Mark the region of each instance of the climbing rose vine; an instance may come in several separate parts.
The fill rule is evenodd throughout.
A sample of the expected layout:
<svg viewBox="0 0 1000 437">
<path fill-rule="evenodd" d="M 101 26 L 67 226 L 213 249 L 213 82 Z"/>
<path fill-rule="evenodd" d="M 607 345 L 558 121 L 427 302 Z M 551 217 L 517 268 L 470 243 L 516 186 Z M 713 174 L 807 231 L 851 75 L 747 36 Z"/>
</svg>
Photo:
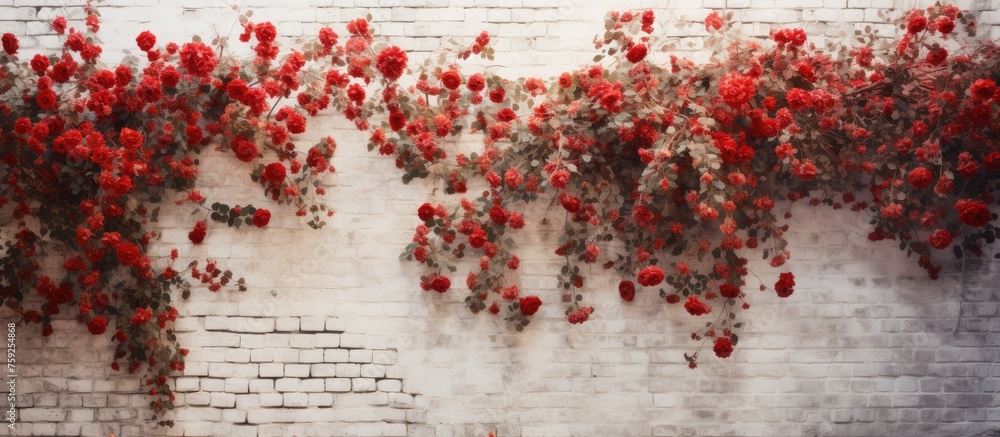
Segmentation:
<svg viewBox="0 0 1000 437">
<path fill-rule="evenodd" d="M 192 206 L 199 213 L 187 236 L 194 245 L 204 242 L 211 222 L 253 229 L 269 226 L 271 210 L 250 205 L 210 204 L 195 186 L 201 154 L 220 154 L 235 160 L 274 202 L 292 207 L 316 229 L 331 212 L 316 199 L 336 145 L 331 137 L 305 148 L 291 142 L 319 112 L 332 107 L 369 136 L 368 149 L 395 160 L 405 182 L 426 178 L 442 184 L 450 200 L 421 204 L 414 239 L 401 256 L 428 267 L 419 285 L 439 293 L 467 287 L 466 305 L 474 312 L 501 313 L 518 331 L 560 299 L 570 324 L 585 323 L 596 311 L 584 303 L 585 267 L 595 264 L 624 276 L 616 291 L 626 303 L 652 291 L 706 324 L 690 336 L 724 359 L 734 351 L 751 290 L 748 256 L 761 256 L 779 271 L 791 256 L 784 237 L 792 218 L 786 204 L 798 201 L 872 214 L 871 240 L 894 240 L 935 279 L 946 256 L 980 256 L 999 234 L 992 212 L 1000 167 L 998 140 L 998 47 L 974 38 L 975 25 L 956 8 L 948 5 L 907 12 L 898 21 L 901 35 L 894 42 L 860 30 L 854 48 L 814 45 L 802 29 L 776 29 L 768 41 L 741 37 L 727 17 L 714 12 L 704 20 L 711 60 L 701 65 L 669 54 L 670 41 L 659 36 L 653 11 L 609 13 L 592 64 L 550 79 L 510 79 L 464 66 L 468 57 L 495 58 L 488 33 L 419 63 L 397 46 L 374 38 L 366 18 L 349 22 L 343 39 L 331 27 L 283 52 L 273 23 L 252 23 L 250 11 L 240 16 L 241 40 L 254 54 L 245 60 L 231 53 L 229 37 L 163 44 L 148 30 L 134 40 L 141 53 L 112 68 L 102 65 L 98 12 L 87 7 L 86 27 L 78 31 L 60 16 L 51 25 L 65 39 L 61 54 L 26 56 L 14 35 L 5 33 L 0 61 L 0 207 L 4 211 L 6 252 L 0 264 L 0 299 L 26 322 L 41 323 L 43 336 L 53 333 L 50 317 L 68 307 L 91 334 L 112 336 L 117 346 L 112 367 L 142 372 L 155 409 L 173 408 L 168 376 L 183 369 L 184 353 L 170 327 L 177 316 L 170 291 L 187 296 L 195 283 L 214 292 L 230 284 L 246 286 L 211 260 L 175 269 L 176 249 L 168 259 L 152 259 L 147 252 L 161 233 L 154 227 L 163 201 Z M 521 290 L 514 277 L 520 265 L 513 236 L 526 225 L 526 205 L 543 201 L 566 213 L 554 254 L 563 258 L 558 290 Z M 781 270 L 774 280 L 761 280 L 758 288 L 786 298 L 795 292 L 794 273 Z M 482 149 L 474 153 L 458 153 L 455 138 L 465 133 L 482 135 Z M 455 277 L 463 258 L 471 258 L 472 272 Z M 43 260 L 60 257 L 61 268 L 49 268 Z M 693 368 L 699 359 L 696 352 L 685 356 Z"/>
<path fill-rule="evenodd" d="M 178 313 L 172 297 L 175 290 L 186 299 L 196 284 L 213 292 L 230 285 L 245 291 L 245 283 L 211 260 L 176 267 L 177 249 L 164 259 L 151 258 L 148 250 L 161 233 L 154 227 L 164 201 L 192 207 L 198 219 L 187 235 L 192 244 L 201 244 L 209 231 L 209 220 L 233 227 L 265 228 L 272 219 L 269 208 L 208 202 L 195 185 L 202 153 L 232 157 L 274 202 L 294 208 L 299 216 L 311 216 L 309 226 L 319 229 L 331 211 L 316 198 L 324 193 L 318 176 L 334 170 L 329 161 L 337 144 L 330 137 L 303 150 L 290 140 L 305 130 L 308 117 L 341 100 L 320 72 L 346 62 L 334 32 L 325 28 L 307 56 L 295 49 L 281 56 L 272 24 L 253 26 L 246 14 L 239 18 L 248 31 L 240 40 L 256 39 L 254 59 L 243 61 L 228 53 L 228 39 L 219 37 L 211 47 L 196 37 L 189 43 L 160 43 L 152 32 L 142 32 L 135 41 L 143 56 L 129 56 L 119 65 L 107 68 L 101 61 L 98 12 L 87 6 L 85 27 L 77 31 L 61 16 L 52 23 L 53 31 L 63 36 L 59 54 L 24 56 L 15 35 L 4 33 L 0 65 L 0 203 L 5 251 L 0 264 L 0 303 L 14 311 L 24 323 L 41 323 L 43 336 L 53 335 L 52 316 L 68 310 L 91 334 L 110 336 L 116 345 L 112 369 L 141 373 L 155 410 L 172 409 L 174 397 L 166 378 L 174 371 L 183 371 L 186 349 L 180 347 L 172 327 Z M 60 269 L 45 265 L 50 259 L 60 259 Z"/>
</svg>

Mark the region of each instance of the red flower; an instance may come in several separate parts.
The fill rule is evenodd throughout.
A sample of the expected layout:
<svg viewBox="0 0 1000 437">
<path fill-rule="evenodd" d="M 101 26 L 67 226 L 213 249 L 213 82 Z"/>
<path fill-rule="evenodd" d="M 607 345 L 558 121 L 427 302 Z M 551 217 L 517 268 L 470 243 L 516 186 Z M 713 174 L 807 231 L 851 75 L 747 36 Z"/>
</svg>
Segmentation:
<svg viewBox="0 0 1000 437">
<path fill-rule="evenodd" d="M 133 325 L 142 325 L 152 319 L 152 310 L 147 308 L 140 308 L 135 310 L 135 315 L 131 316 L 130 323 Z"/>
<path fill-rule="evenodd" d="M 620 297 L 624 300 L 628 302 L 632 302 L 635 296 L 635 286 L 633 282 L 626 280 L 622 280 L 618 286 Z"/>
<path fill-rule="evenodd" d="M 993 151 L 983 159 L 982 166 L 988 171 L 996 171 L 1000 170 L 1000 152 L 996 151 Z"/>
<path fill-rule="evenodd" d="M 565 170 L 558 170 L 553 172 L 550 178 L 551 185 L 555 188 L 562 189 L 566 188 L 570 177 L 569 172 Z"/>
<path fill-rule="evenodd" d="M 58 16 L 52 21 L 52 26 L 53 30 L 59 34 L 63 34 L 66 28 L 67 22 L 66 18 L 62 16 Z"/>
<path fill-rule="evenodd" d="M 718 90 L 725 103 L 734 108 L 738 108 L 750 101 L 757 92 L 753 78 L 737 73 L 731 73 L 719 80 Z"/>
<path fill-rule="evenodd" d="M 575 214 L 580 211 L 581 204 L 580 200 L 566 192 L 563 192 L 558 195 L 557 199 L 567 212 Z"/>
<path fill-rule="evenodd" d="M 720 15 L 718 12 L 713 12 L 706 17 L 705 22 L 706 30 L 716 30 L 721 29 L 724 23 L 724 19 Z"/>
<path fill-rule="evenodd" d="M 15 35 L 11 33 L 5 33 L 2 37 L 2 45 L 5 52 L 9 55 L 14 55 L 18 51 L 19 47 L 19 43 Z"/>
<path fill-rule="evenodd" d="M 218 61 L 214 50 L 210 47 L 200 42 L 185 43 L 181 48 L 180 53 L 180 65 L 189 73 L 196 76 L 205 77 L 214 71 Z"/>
<path fill-rule="evenodd" d="M 402 129 L 406 124 L 406 117 L 404 113 L 396 111 L 391 111 L 389 118 L 389 122 L 391 130 L 398 131 Z"/>
<path fill-rule="evenodd" d="M 503 225 L 507 223 L 508 217 L 506 211 L 504 211 L 502 207 L 498 205 L 494 205 L 489 212 L 490 220 L 499 225 Z"/>
<path fill-rule="evenodd" d="M 717 357 L 722 358 L 728 358 L 733 351 L 733 346 L 731 338 L 727 336 L 721 336 L 716 339 L 713 349 Z"/>
<path fill-rule="evenodd" d="M 134 266 L 139 263 L 141 258 L 140 249 L 134 243 L 128 242 L 123 242 L 116 247 L 116 254 L 118 259 L 124 266 Z"/>
<path fill-rule="evenodd" d="M 939 229 L 935 231 L 928 237 L 927 242 L 933 247 L 937 249 L 944 249 L 951 245 L 953 238 L 952 234 L 947 230 Z"/>
<path fill-rule="evenodd" d="M 133 151 L 137 150 L 144 144 L 144 137 L 140 132 L 127 128 L 123 128 L 119 135 L 119 141 L 124 148 Z"/>
<path fill-rule="evenodd" d="M 441 74 L 440 80 L 445 87 L 452 90 L 457 89 L 461 84 L 462 80 L 460 74 L 455 70 L 451 69 Z"/>
<path fill-rule="evenodd" d="M 248 139 L 243 137 L 236 137 L 232 142 L 231 147 L 238 159 L 244 162 L 250 162 L 257 157 L 259 151 L 255 143 Z"/>
<path fill-rule="evenodd" d="M 41 109 L 45 110 L 52 109 L 55 105 L 57 100 L 57 96 L 55 92 L 50 89 L 46 89 L 39 92 L 36 96 L 36 102 Z"/>
<path fill-rule="evenodd" d="M 474 92 L 479 92 L 485 88 L 485 80 L 482 74 L 476 73 L 469 77 L 466 85 L 468 89 Z"/>
<path fill-rule="evenodd" d="M 256 38 L 259 42 L 265 43 L 269 43 L 273 42 L 277 35 L 277 32 L 275 27 L 272 23 L 268 22 L 258 24 L 254 25 L 254 34 Z"/>
<path fill-rule="evenodd" d="M 778 296 L 784 298 L 788 297 L 794 292 L 793 288 L 795 285 L 794 274 L 790 272 L 784 272 L 779 275 L 779 279 L 775 285 L 775 290 Z"/>
<path fill-rule="evenodd" d="M 30 63 L 31 68 L 37 73 L 41 75 L 45 73 L 50 64 L 48 57 L 40 54 L 36 54 L 32 59 Z"/>
<path fill-rule="evenodd" d="M 144 52 L 148 51 L 154 47 L 156 43 L 156 39 L 155 35 L 148 31 L 144 31 L 136 37 L 136 42 L 139 48 Z"/>
<path fill-rule="evenodd" d="M 476 248 L 480 248 L 484 246 L 487 241 L 488 237 L 486 233 L 482 228 L 477 226 L 476 228 L 468 238 L 471 247 Z"/>
<path fill-rule="evenodd" d="M 436 276 L 431 283 L 431 288 L 439 293 L 445 293 L 450 287 L 451 283 L 450 279 L 446 276 Z"/>
<path fill-rule="evenodd" d="M 658 285 L 664 280 L 665 276 L 664 271 L 659 267 L 650 265 L 641 270 L 638 276 L 638 281 L 640 285 L 649 287 Z"/>
<path fill-rule="evenodd" d="M 397 80 L 403 73 L 406 70 L 408 59 L 405 51 L 396 46 L 389 46 L 381 51 L 378 56 L 376 63 L 376 67 L 381 74 L 387 79 L 391 81 Z"/>
<path fill-rule="evenodd" d="M 433 217 L 435 213 L 435 209 L 432 205 L 428 203 L 423 203 L 418 209 L 418 216 L 421 220 L 425 222 L 429 220 Z"/>
<path fill-rule="evenodd" d="M 523 298 L 519 299 L 519 308 L 521 313 L 525 316 L 531 316 L 535 314 L 543 302 L 536 296 L 528 296 Z"/>
<path fill-rule="evenodd" d="M 738 297 L 740 293 L 740 288 L 734 285 L 727 283 L 720 285 L 720 295 L 728 299 L 733 299 Z"/>
<path fill-rule="evenodd" d="M 643 44 L 638 44 L 634 46 L 627 52 L 626 57 L 629 61 L 633 63 L 637 63 L 643 60 L 647 54 L 647 47 Z"/>
<path fill-rule="evenodd" d="M 932 175 L 929 169 L 919 167 L 910 171 L 908 177 L 910 183 L 914 188 L 921 189 L 927 188 L 932 181 Z"/>
<path fill-rule="evenodd" d="M 992 79 L 984 78 L 975 81 L 970 88 L 972 95 L 981 100 L 987 100 L 993 98 L 997 88 L 995 83 Z"/>
<path fill-rule="evenodd" d="M 286 175 L 286 168 L 284 164 L 280 162 L 273 162 L 266 166 L 262 174 L 262 179 L 272 184 L 279 184 L 284 182 Z"/>
<path fill-rule="evenodd" d="M 203 220 L 202 221 L 198 221 L 192 231 L 189 232 L 188 236 L 190 241 L 195 244 L 201 244 L 206 235 L 207 231 L 207 222 Z"/>
<path fill-rule="evenodd" d="M 270 210 L 265 209 L 257 209 L 254 214 L 252 218 L 253 223 L 256 227 L 261 228 L 265 226 L 269 223 L 271 216 Z"/>
<path fill-rule="evenodd" d="M 965 199 L 961 199 L 956 202 L 955 207 L 958 212 L 960 221 L 967 225 L 975 227 L 981 227 L 987 224 L 991 219 L 991 214 L 985 203 L 978 201 L 970 201 Z"/>
<path fill-rule="evenodd" d="M 502 103 L 505 98 L 505 93 L 506 93 L 504 89 L 499 87 L 489 92 L 489 98 L 492 102 L 497 103 Z"/>
<path fill-rule="evenodd" d="M 907 21 L 907 32 L 911 34 L 919 33 L 925 29 L 927 25 L 928 21 L 926 17 L 917 13 L 911 13 Z"/>
<path fill-rule="evenodd" d="M 94 335 L 100 335 L 105 333 L 107 325 L 107 319 L 104 317 L 96 317 L 90 321 L 87 326 L 90 333 Z"/>
<path fill-rule="evenodd" d="M 684 305 L 685 308 L 691 315 L 698 316 L 710 313 L 712 308 L 700 301 L 697 296 L 693 295 L 689 296 Z"/>
</svg>

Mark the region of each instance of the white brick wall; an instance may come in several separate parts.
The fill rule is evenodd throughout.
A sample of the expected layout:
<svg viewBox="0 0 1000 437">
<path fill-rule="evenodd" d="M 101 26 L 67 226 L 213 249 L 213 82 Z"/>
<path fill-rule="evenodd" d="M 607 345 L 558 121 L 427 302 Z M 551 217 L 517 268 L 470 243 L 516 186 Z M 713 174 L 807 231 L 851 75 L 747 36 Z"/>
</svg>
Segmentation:
<svg viewBox="0 0 1000 437">
<path fill-rule="evenodd" d="M 179 336 L 191 350 L 185 375 L 176 381 L 178 396 L 173 429 L 150 429 L 147 399 L 135 378 L 110 372 L 110 342 L 91 336 L 69 319 L 56 324 L 57 335 L 45 340 L 26 329 L 19 333 L 18 435 L 226 435 L 230 436 L 335 435 L 486 436 L 599 435 L 977 435 L 1000 427 L 1000 266 L 995 262 L 969 261 L 963 327 L 953 334 L 960 306 L 955 273 L 931 282 L 892 245 L 867 242 L 867 217 L 797 206 L 790 239 L 798 286 L 791 299 L 753 295 L 748 326 L 734 355 L 728 360 L 705 358 L 697 370 L 688 370 L 681 355 L 696 346 L 685 337 L 698 324 L 649 292 L 624 305 L 614 291 L 617 278 L 590 271 L 587 300 L 599 310 L 582 326 L 568 326 L 553 288 L 559 261 L 551 254 L 552 228 L 541 229 L 542 210 L 527 214 L 528 229 L 521 233 L 521 284 L 547 302 L 528 331 L 519 335 L 494 318 L 472 315 L 463 310 L 461 291 L 433 297 L 416 287 L 420 270 L 396 260 L 416 224 L 415 211 L 430 189 L 419 183 L 403 186 L 391 161 L 364 151 L 364 138 L 338 118 L 314 122 L 310 137 L 332 134 L 338 139 L 337 174 L 328 179 L 329 203 L 339 212 L 322 232 L 311 231 L 289 211 L 275 207 L 271 230 L 234 233 L 214 227 L 201 247 L 187 244 L 188 211 L 165 212 L 162 252 L 176 246 L 189 258 L 216 257 L 251 283 L 247 293 L 197 291 L 180 307 Z M 590 35 L 598 33 L 609 2 L 594 0 L 303 0 L 237 2 L 242 9 L 255 9 L 254 20 L 273 20 L 286 38 L 310 33 L 329 22 L 342 32 L 345 21 L 372 13 L 378 32 L 405 48 L 426 51 L 441 46 L 441 36 L 470 37 L 485 29 L 491 33 L 503 74 L 548 76 L 590 61 Z M 683 17 L 700 21 L 709 9 L 731 9 L 749 32 L 766 33 L 772 23 L 806 22 L 811 31 L 834 36 L 879 8 L 924 5 L 930 2 L 874 0 L 624 0 L 617 8 L 640 8 L 655 3 L 660 25 L 701 48 L 701 26 L 678 30 L 668 24 Z M 227 31 L 236 16 L 224 1 L 109 0 L 101 3 L 106 62 L 114 62 L 119 48 L 133 48 L 136 33 L 149 29 L 163 42 Z M 42 22 L 60 14 L 79 18 L 81 9 L 61 0 L 0 0 L 0 31 L 22 34 L 22 50 L 28 53 L 55 45 Z M 224 201 L 268 203 L 243 175 L 248 168 L 230 160 L 208 157 L 202 179 L 206 194 Z M 977 6 L 992 38 L 1000 37 L 1000 1 L 965 1 L 961 7 Z M 758 262 L 755 270 L 770 278 L 774 270 Z"/>
</svg>

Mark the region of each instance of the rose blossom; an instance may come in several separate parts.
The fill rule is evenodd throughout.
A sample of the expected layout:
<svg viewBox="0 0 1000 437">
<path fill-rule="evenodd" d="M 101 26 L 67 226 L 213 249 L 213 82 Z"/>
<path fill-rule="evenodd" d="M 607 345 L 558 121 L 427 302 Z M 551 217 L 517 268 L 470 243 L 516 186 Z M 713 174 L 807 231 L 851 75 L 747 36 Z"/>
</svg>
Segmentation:
<svg viewBox="0 0 1000 437">
<path fill-rule="evenodd" d="M 521 312 L 524 316 L 531 316 L 535 314 L 543 302 L 536 296 L 527 296 L 519 300 L 519 308 Z"/>
</svg>

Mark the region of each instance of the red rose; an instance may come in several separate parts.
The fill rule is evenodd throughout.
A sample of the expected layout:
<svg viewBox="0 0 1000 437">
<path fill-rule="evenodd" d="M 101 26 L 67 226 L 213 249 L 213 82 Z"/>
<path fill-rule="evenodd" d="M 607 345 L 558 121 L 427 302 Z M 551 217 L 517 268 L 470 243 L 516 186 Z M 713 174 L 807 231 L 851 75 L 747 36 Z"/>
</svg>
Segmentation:
<svg viewBox="0 0 1000 437">
<path fill-rule="evenodd" d="M 469 77 L 467 81 L 467 88 L 474 92 L 479 92 L 485 88 L 485 80 L 482 74 L 476 73 Z"/>
<path fill-rule="evenodd" d="M 59 34 L 63 34 L 67 25 L 67 21 L 65 17 L 61 16 L 57 16 L 52 22 L 52 26 L 53 30 Z"/>
<path fill-rule="evenodd" d="M 462 80 L 460 74 L 455 70 L 449 70 L 441 74 L 440 78 L 443 85 L 447 88 L 453 90 L 458 88 L 461 84 Z"/>
<path fill-rule="evenodd" d="M 188 236 L 190 241 L 195 244 L 201 244 L 206 235 L 207 231 L 207 222 L 203 220 L 202 221 L 198 221 L 192 231 L 189 232 Z"/>
<path fill-rule="evenodd" d="M 705 22 L 706 30 L 717 30 L 721 28 L 724 24 L 724 20 L 721 15 L 717 12 L 714 11 L 706 17 Z"/>
<path fill-rule="evenodd" d="M 390 46 L 380 52 L 377 59 L 376 67 L 381 74 L 390 81 L 395 81 L 401 76 L 406 69 L 408 60 L 406 52 L 396 46 Z"/>
<path fill-rule="evenodd" d="M 210 47 L 200 42 L 185 43 L 181 48 L 180 53 L 180 65 L 190 74 L 203 77 L 207 76 L 214 71 L 218 61 L 214 50 Z"/>
<path fill-rule="evenodd" d="M 911 13 L 908 19 L 907 28 L 907 32 L 911 34 L 919 33 L 925 29 L 928 21 L 926 17 L 922 15 L 915 13 Z"/>
<path fill-rule="evenodd" d="M 30 63 L 31 68 L 37 73 L 41 75 L 46 71 L 50 64 L 48 57 L 40 54 L 36 54 L 32 59 Z"/>
<path fill-rule="evenodd" d="M 396 111 L 391 111 L 389 118 L 389 122 L 391 130 L 398 131 L 404 127 L 406 123 L 406 117 L 404 113 Z"/>
<path fill-rule="evenodd" d="M 638 276 L 638 281 L 640 285 L 649 287 L 658 285 L 664 280 L 665 276 L 664 271 L 659 267 L 651 265 L 646 267 L 641 270 Z"/>
<path fill-rule="evenodd" d="M 970 201 L 965 199 L 961 199 L 956 202 L 955 207 L 958 212 L 960 221 L 967 225 L 975 227 L 981 227 L 988 223 L 991 219 L 991 215 L 985 203 L 978 201 Z"/>
<path fill-rule="evenodd" d="M 536 296 L 527 296 L 519 300 L 519 308 L 521 312 L 524 316 L 531 316 L 535 314 L 543 302 Z"/>
<path fill-rule="evenodd" d="M 279 162 L 274 162 L 266 166 L 262 174 L 262 178 L 266 181 L 272 184 L 278 184 L 284 182 L 286 175 L 286 168 L 284 164 Z"/>
<path fill-rule="evenodd" d="M 935 231 L 928 237 L 927 242 L 933 247 L 937 249 L 944 249 L 951 245 L 953 238 L 952 234 L 947 230 L 939 229 Z"/>
<path fill-rule="evenodd" d="M 431 287 L 433 290 L 439 293 L 445 293 L 450 288 L 451 282 L 449 278 L 445 276 L 437 276 L 432 280 Z"/>
<path fill-rule="evenodd" d="M 727 283 L 720 285 L 720 295 L 728 299 L 733 299 L 738 297 L 740 293 L 740 288 L 734 285 Z"/>
<path fill-rule="evenodd" d="M 628 280 L 624 280 L 620 282 L 618 289 L 620 296 L 624 301 L 630 302 L 634 300 L 635 294 L 635 286 L 633 282 Z"/>
<path fill-rule="evenodd" d="M 429 220 L 433 217 L 435 213 L 435 209 L 432 205 L 428 203 L 423 203 L 418 209 L 418 216 L 421 220 L 425 222 Z"/>
<path fill-rule="evenodd" d="M 567 212 L 575 214 L 580 211 L 581 204 L 580 200 L 566 192 L 561 192 L 557 198 L 560 203 L 564 208 Z"/>
<path fill-rule="evenodd" d="M 775 290 L 778 296 L 784 298 L 788 297 L 794 292 L 793 288 L 795 285 L 794 274 L 790 272 L 784 272 L 779 275 L 779 279 L 775 285 Z"/>
<path fill-rule="evenodd" d="M 496 88 L 489 92 L 489 98 L 492 102 L 497 103 L 502 103 L 505 98 L 505 90 L 502 88 Z"/>
<path fill-rule="evenodd" d="M 13 55 L 17 52 L 19 48 L 19 44 L 17 38 L 11 33 L 5 33 L 2 37 L 2 43 L 4 51 L 9 55 Z"/>
<path fill-rule="evenodd" d="M 750 101 L 757 92 L 753 78 L 737 73 L 731 73 L 719 80 L 718 91 L 725 103 L 734 108 L 738 108 Z"/>
<path fill-rule="evenodd" d="M 984 100 L 992 99 L 997 89 L 996 84 L 992 79 L 985 78 L 976 80 L 971 86 L 970 91 L 972 95 L 979 99 Z"/>
<path fill-rule="evenodd" d="M 144 137 L 140 132 L 127 128 L 123 128 L 119 135 L 119 141 L 124 148 L 133 151 L 137 150 L 144 144 Z"/>
<path fill-rule="evenodd" d="M 254 32 L 256 39 L 260 42 L 264 43 L 268 43 L 273 42 L 276 37 L 277 33 L 275 26 L 269 22 L 263 22 L 265 23 L 256 24 L 254 27 Z"/>
<path fill-rule="evenodd" d="M 553 172 L 550 178 L 550 184 L 554 187 L 560 189 L 565 189 L 569 180 L 570 175 L 568 171 L 564 170 L 558 170 Z"/>
<path fill-rule="evenodd" d="M 504 211 L 502 207 L 498 205 L 494 205 L 491 209 L 489 213 L 491 220 L 495 223 L 499 225 L 503 225 L 507 223 L 508 217 L 506 211 Z"/>
<path fill-rule="evenodd" d="M 150 31 L 144 31 L 136 37 L 136 42 L 141 51 L 148 51 L 153 48 L 156 42 L 156 37 Z"/>
<path fill-rule="evenodd" d="M 249 162 L 256 158 L 259 151 L 255 143 L 248 139 L 243 137 L 238 137 L 232 141 L 231 147 L 238 159 L 244 162 Z"/>
<path fill-rule="evenodd" d="M 993 151 L 984 158 L 982 164 L 983 168 L 988 171 L 996 171 L 1000 170 L 1000 152 L 996 151 Z"/>
<path fill-rule="evenodd" d="M 327 49 L 330 49 L 336 45 L 339 37 L 337 33 L 327 26 L 319 30 L 318 38 L 323 46 Z"/>
<path fill-rule="evenodd" d="M 229 96 L 235 100 L 242 101 L 244 97 L 249 89 L 247 83 L 243 80 L 237 78 L 230 82 L 226 86 L 226 90 Z"/>
<path fill-rule="evenodd" d="M 626 57 L 629 61 L 633 63 L 637 63 L 643 60 L 647 54 L 647 47 L 643 44 L 638 44 L 634 46 L 627 52 Z"/>
<path fill-rule="evenodd" d="M 160 73 L 160 79 L 162 83 L 165 87 L 172 88 L 176 86 L 180 78 L 179 72 L 172 66 L 166 66 Z"/>
<path fill-rule="evenodd" d="M 254 214 L 252 220 L 253 223 L 256 227 L 261 228 L 265 226 L 269 223 L 271 216 L 270 210 L 265 209 L 257 209 Z"/>
<path fill-rule="evenodd" d="M 134 266 L 140 261 L 141 257 L 139 248 L 134 243 L 128 242 L 123 242 L 116 247 L 116 254 L 118 259 L 124 266 Z"/>
<path fill-rule="evenodd" d="M 135 314 L 131 317 L 130 322 L 133 325 L 142 325 L 146 323 L 152 319 L 153 314 L 151 309 L 145 308 L 139 308 L 135 310 Z"/>
<path fill-rule="evenodd" d="M 482 248 L 487 241 L 487 236 L 486 232 L 482 228 L 477 226 L 468 239 L 471 247 L 476 248 Z"/>
<path fill-rule="evenodd" d="M 697 296 L 691 295 L 693 296 L 689 296 L 684 305 L 685 309 L 692 315 L 697 316 L 710 313 L 712 308 L 700 301 Z"/>
<path fill-rule="evenodd" d="M 921 189 L 927 188 L 932 181 L 932 175 L 929 169 L 919 167 L 910 171 L 908 178 L 910 183 L 914 188 Z"/>
<path fill-rule="evenodd" d="M 713 349 L 718 358 L 728 358 L 733 351 L 733 346 L 730 337 L 718 337 L 715 342 Z"/>
<path fill-rule="evenodd" d="M 987 104 L 982 104 L 972 108 L 971 113 L 972 121 L 980 126 L 984 126 L 988 124 L 993 120 L 993 116 L 991 107 Z"/>
<path fill-rule="evenodd" d="M 46 89 L 39 92 L 36 96 L 36 102 L 41 109 L 45 110 L 52 109 L 55 105 L 57 100 L 57 96 L 55 92 L 50 89 Z"/>
<path fill-rule="evenodd" d="M 96 317 L 89 322 L 87 326 L 90 333 L 94 335 L 100 335 L 105 333 L 107 325 L 107 319 L 104 317 Z"/>
</svg>

